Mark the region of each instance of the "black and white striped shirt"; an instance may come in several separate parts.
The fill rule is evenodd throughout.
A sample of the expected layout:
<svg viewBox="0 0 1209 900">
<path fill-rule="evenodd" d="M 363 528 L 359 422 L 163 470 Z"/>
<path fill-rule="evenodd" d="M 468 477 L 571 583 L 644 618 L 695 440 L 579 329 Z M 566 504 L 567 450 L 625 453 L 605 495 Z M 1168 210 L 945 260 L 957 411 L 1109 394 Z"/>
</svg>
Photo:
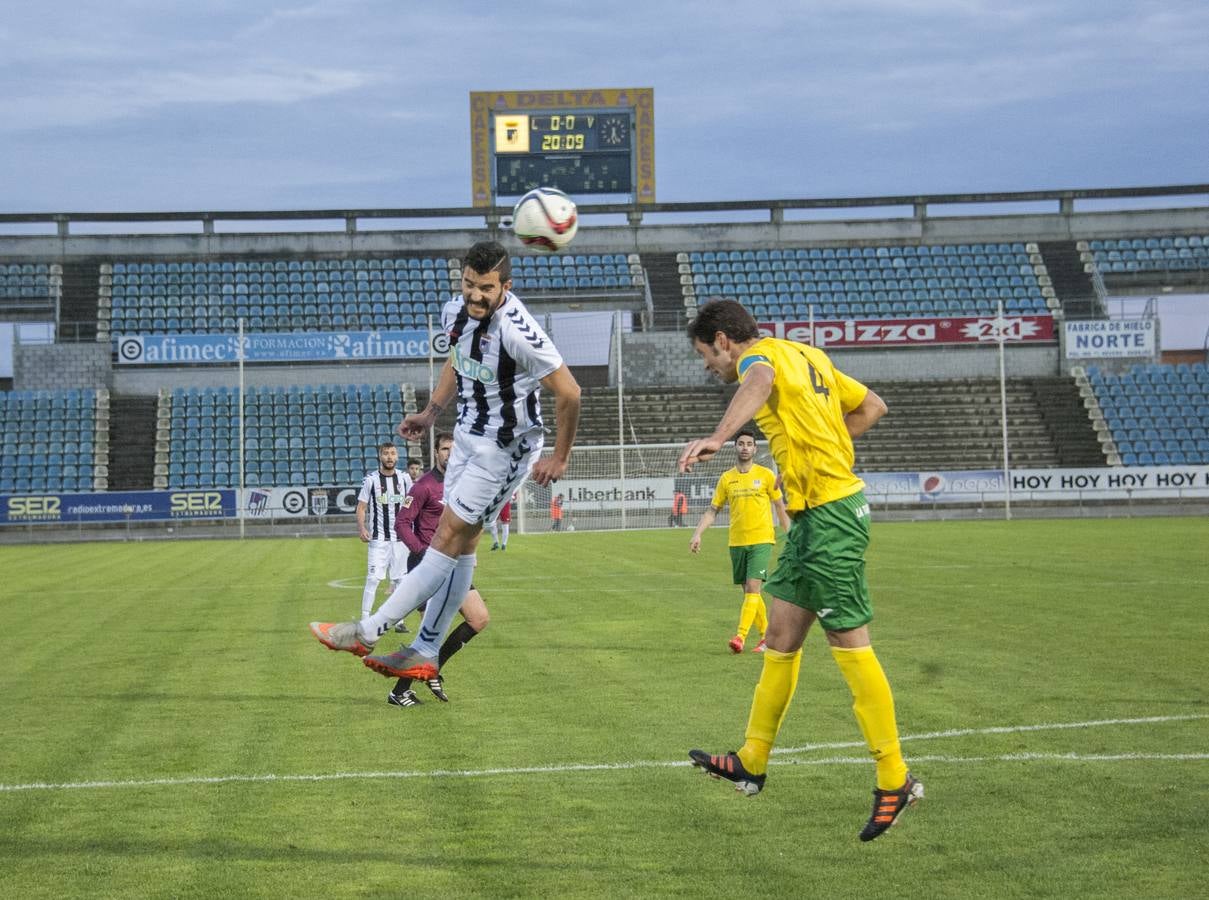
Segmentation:
<svg viewBox="0 0 1209 900">
<path fill-rule="evenodd" d="M 363 481 L 357 500 L 366 504 L 366 526 L 372 541 L 400 542 L 395 530 L 395 517 L 402 510 L 404 501 L 412 485 L 412 480 L 406 473 L 397 470 L 389 475 L 376 470 L 368 473 Z"/>
<path fill-rule="evenodd" d="M 450 360 L 456 374 L 459 405 L 457 427 L 459 433 L 492 438 L 503 448 L 520 436 L 542 432 L 539 396 L 540 380 L 558 369 L 564 363 L 558 349 L 518 298 L 509 291 L 500 306 L 485 320 L 475 320 L 467 314 L 463 298 L 459 295 L 446 304 L 442 313 L 442 327 L 450 342 Z"/>
</svg>

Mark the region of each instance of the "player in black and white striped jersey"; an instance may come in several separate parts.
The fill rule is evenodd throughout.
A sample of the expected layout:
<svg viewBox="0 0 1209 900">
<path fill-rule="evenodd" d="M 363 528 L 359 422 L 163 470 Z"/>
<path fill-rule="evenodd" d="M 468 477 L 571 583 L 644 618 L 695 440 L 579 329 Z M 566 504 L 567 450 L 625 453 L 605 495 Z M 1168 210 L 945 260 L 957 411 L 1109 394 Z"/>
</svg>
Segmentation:
<svg viewBox="0 0 1209 900">
<path fill-rule="evenodd" d="M 420 564 L 400 580 L 398 587 L 374 614 L 356 622 L 312 622 L 311 631 L 324 646 L 366 657 L 366 665 L 384 675 L 428 679 L 438 675 L 438 646 L 469 586 L 475 563 L 475 550 L 484 525 L 490 525 L 527 476 L 545 487 L 566 472 L 579 418 L 580 388 L 556 348 L 511 289 L 511 261 L 507 251 L 497 242 L 480 242 L 471 248 L 463 262 L 461 295 L 445 305 L 441 321 L 450 354 L 426 409 L 406 417 L 397 431 L 408 440 L 419 440 L 449 403 L 458 399 L 458 419 L 445 484 L 445 507 L 429 549 Z M 410 647 L 382 657 L 368 657 L 381 634 L 428 600 L 418 637 Z M 553 453 L 543 458 L 544 429 L 540 413 L 539 386 L 554 393 L 557 430 Z"/>
<path fill-rule="evenodd" d="M 395 520 L 413 483 L 409 475 L 397 469 L 398 451 L 394 442 L 386 441 L 377 446 L 379 467 L 365 476 L 358 495 L 356 514 L 360 540 L 368 544 L 368 569 L 362 597 L 361 612 L 363 618 L 372 613 L 378 586 L 384 578 L 389 578 L 392 592 L 407 569 L 408 548 L 398 537 L 395 530 Z"/>
</svg>

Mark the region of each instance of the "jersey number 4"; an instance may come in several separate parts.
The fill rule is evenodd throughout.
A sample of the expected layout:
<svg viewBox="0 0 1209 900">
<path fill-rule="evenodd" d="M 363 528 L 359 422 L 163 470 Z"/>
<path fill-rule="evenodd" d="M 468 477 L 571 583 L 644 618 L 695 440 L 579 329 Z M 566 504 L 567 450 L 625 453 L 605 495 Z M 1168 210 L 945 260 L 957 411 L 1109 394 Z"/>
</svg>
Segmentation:
<svg viewBox="0 0 1209 900">
<path fill-rule="evenodd" d="M 826 385 L 820 378 L 817 371 L 813 365 L 808 363 L 809 372 L 811 384 L 816 394 L 820 394 L 829 399 L 830 391 Z"/>
</svg>

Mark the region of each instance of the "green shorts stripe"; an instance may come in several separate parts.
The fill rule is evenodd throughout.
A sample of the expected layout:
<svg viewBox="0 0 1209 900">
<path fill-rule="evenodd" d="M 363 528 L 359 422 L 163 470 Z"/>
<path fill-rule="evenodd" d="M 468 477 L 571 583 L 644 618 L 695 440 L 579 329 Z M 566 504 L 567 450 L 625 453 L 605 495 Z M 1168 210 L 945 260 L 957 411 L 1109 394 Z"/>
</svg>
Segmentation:
<svg viewBox="0 0 1209 900">
<path fill-rule="evenodd" d="M 852 495 L 796 514 L 793 520 L 775 570 L 765 586 L 769 595 L 792 603 L 815 613 L 824 629 L 839 631 L 858 627 L 872 620 L 872 612 L 865 572 L 865 553 L 869 543 L 870 508 L 862 491 Z"/>
<path fill-rule="evenodd" d="M 773 544 L 754 544 L 729 547 L 732 564 L 733 584 L 740 585 L 749 579 L 767 580 L 767 572 Z"/>
</svg>

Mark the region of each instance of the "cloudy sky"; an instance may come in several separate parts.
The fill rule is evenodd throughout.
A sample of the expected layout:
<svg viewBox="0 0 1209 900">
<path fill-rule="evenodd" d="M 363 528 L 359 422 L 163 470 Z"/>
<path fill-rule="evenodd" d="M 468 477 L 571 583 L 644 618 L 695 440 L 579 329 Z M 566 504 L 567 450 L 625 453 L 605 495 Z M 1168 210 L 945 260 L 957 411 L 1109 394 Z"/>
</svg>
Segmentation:
<svg viewBox="0 0 1209 900">
<path fill-rule="evenodd" d="M 655 89 L 658 199 L 666 201 L 837 196 L 1191 183 L 1209 181 L 1209 5 L 1202 0 L 917 0 L 804 0 L 798 3 L 642 2 L 421 3 L 416 0 L 200 0 L 191 4 L 137 0 L 92 3 L 0 1 L 0 212 L 461 206 L 470 204 L 468 92 L 630 86 Z"/>
</svg>

